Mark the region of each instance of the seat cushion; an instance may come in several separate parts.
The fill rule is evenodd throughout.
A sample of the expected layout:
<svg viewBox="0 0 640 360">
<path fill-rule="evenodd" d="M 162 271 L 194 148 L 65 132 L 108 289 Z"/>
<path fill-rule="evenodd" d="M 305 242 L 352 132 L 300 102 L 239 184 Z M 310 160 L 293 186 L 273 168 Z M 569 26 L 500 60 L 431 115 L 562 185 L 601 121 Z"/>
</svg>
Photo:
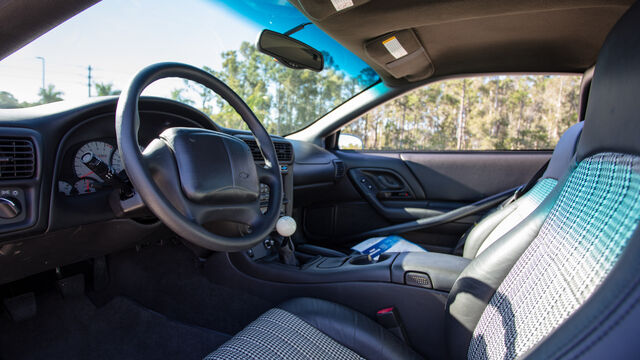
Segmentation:
<svg viewBox="0 0 640 360">
<path fill-rule="evenodd" d="M 348 308 L 328 301 L 311 298 L 298 298 L 285 302 L 276 308 L 269 310 L 204 359 L 317 359 L 321 358 L 334 359 L 420 359 L 421 357 L 394 335 L 366 316 Z"/>
</svg>

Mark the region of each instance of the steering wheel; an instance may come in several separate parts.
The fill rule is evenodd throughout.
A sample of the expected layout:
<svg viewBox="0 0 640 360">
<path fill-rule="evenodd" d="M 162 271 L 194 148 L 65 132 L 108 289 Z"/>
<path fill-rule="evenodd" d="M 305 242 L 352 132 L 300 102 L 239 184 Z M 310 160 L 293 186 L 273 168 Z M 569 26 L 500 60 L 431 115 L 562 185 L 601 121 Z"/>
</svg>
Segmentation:
<svg viewBox="0 0 640 360">
<path fill-rule="evenodd" d="M 199 246 L 216 251 L 236 251 L 249 248 L 260 242 L 272 231 L 279 216 L 282 199 L 282 180 L 275 150 L 270 136 L 247 104 L 229 87 L 211 74 L 195 67 L 178 63 L 159 63 L 144 68 L 131 81 L 118 100 L 116 115 L 116 132 L 118 148 L 126 172 L 134 187 L 147 207 L 168 227 L 183 238 Z M 140 121 L 138 106 L 139 97 L 146 87 L 158 79 L 173 77 L 191 80 L 209 88 L 229 103 L 249 127 L 265 159 L 265 167 L 255 164 L 251 151 L 247 144 L 239 138 L 215 131 L 196 128 L 170 128 L 165 130 L 141 152 L 138 140 L 138 132 Z M 245 233 L 232 237 L 215 234 L 207 230 L 203 225 L 216 221 L 225 221 L 247 225 Z M 264 214 L 260 211 L 259 182 L 268 185 L 270 193 L 267 209 Z"/>
</svg>

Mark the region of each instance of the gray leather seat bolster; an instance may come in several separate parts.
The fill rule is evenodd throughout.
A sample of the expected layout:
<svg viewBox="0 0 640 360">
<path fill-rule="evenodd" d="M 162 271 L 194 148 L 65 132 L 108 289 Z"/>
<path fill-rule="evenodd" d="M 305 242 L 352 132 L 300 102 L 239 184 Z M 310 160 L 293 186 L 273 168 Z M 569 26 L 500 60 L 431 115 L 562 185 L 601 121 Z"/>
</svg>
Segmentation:
<svg viewBox="0 0 640 360">
<path fill-rule="evenodd" d="M 563 177 L 566 173 L 572 161 L 580 135 L 582 131 L 584 123 L 580 122 L 570 127 L 562 136 L 555 148 L 548 166 L 541 179 L 549 178 L 557 180 Z M 498 209 L 483 219 L 471 230 L 466 238 L 463 253 L 463 257 L 471 259 L 475 258 L 478 254 L 478 252 L 484 242 L 492 232 L 505 218 L 518 209 L 519 203 L 517 199 L 516 201 L 504 207 Z"/>
<path fill-rule="evenodd" d="M 572 161 L 584 126 L 584 122 L 579 122 L 565 131 L 555 148 L 547 168 L 541 178 L 550 178 L 558 180 L 564 176 L 568 169 Z"/>
<path fill-rule="evenodd" d="M 285 302 L 277 307 L 297 316 L 333 339 L 343 345 L 367 359 L 423 359 L 420 356 L 393 334 L 371 319 L 360 313 L 336 303 L 314 298 L 297 298 Z"/>
<path fill-rule="evenodd" d="M 513 229 L 498 240 L 483 252 L 465 268 L 451 290 L 446 307 L 445 329 L 449 354 L 452 359 L 466 359 L 469 345 L 475 328 L 481 316 L 493 295 L 511 269 L 536 236 L 559 195 L 562 186 L 557 186 L 534 212 Z M 562 184 L 566 180 L 566 176 L 558 183 Z"/>
<path fill-rule="evenodd" d="M 494 229 L 510 214 L 517 209 L 517 204 L 511 203 L 509 205 L 499 208 L 485 217 L 478 223 L 477 223 L 469 233 L 466 238 L 463 251 L 463 258 L 474 259 L 483 243 Z"/>
</svg>

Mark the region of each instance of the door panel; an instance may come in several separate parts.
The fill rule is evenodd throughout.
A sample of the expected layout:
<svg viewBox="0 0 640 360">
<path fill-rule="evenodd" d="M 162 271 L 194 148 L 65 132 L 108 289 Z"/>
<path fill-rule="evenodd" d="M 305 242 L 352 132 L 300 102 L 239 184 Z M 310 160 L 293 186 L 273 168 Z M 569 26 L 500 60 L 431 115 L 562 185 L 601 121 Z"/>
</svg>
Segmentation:
<svg viewBox="0 0 640 360">
<path fill-rule="evenodd" d="M 372 153 L 352 151 L 334 151 L 335 155 L 344 162 L 348 175 L 333 186 L 317 194 L 317 198 L 306 194 L 306 207 L 302 209 L 305 235 L 314 243 L 334 247 L 340 246 L 349 247 L 341 239 L 364 231 L 412 220 L 422 217 L 434 216 L 517 186 L 527 182 L 549 158 L 551 151 L 510 152 Z M 446 252 L 451 250 L 465 231 L 480 219 L 481 214 L 426 230 L 400 234 L 430 250 Z"/>
<path fill-rule="evenodd" d="M 535 151 L 533 152 L 494 152 L 490 153 L 480 152 L 420 153 L 401 153 L 401 158 L 420 182 L 427 199 L 434 200 L 472 202 L 526 183 L 535 173 L 551 156 L 551 152 Z"/>
</svg>

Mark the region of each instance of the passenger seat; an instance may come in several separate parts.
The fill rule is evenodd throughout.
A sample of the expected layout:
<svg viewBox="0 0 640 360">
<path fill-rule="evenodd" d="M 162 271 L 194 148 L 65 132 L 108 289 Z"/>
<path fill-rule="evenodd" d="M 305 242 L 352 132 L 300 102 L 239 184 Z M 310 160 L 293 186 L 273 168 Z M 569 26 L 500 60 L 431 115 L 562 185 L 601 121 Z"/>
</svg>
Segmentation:
<svg viewBox="0 0 640 360">
<path fill-rule="evenodd" d="M 577 143 L 583 128 L 583 122 L 579 122 L 571 127 L 563 134 L 555 148 L 546 170 L 540 178 L 532 188 L 516 200 L 495 210 L 478 223 L 461 240 L 458 246 L 463 246 L 463 257 L 471 259 L 475 258 L 497 240 L 511 230 L 536 209 L 555 187 L 559 180 L 568 170 L 574 155 Z"/>
</svg>

